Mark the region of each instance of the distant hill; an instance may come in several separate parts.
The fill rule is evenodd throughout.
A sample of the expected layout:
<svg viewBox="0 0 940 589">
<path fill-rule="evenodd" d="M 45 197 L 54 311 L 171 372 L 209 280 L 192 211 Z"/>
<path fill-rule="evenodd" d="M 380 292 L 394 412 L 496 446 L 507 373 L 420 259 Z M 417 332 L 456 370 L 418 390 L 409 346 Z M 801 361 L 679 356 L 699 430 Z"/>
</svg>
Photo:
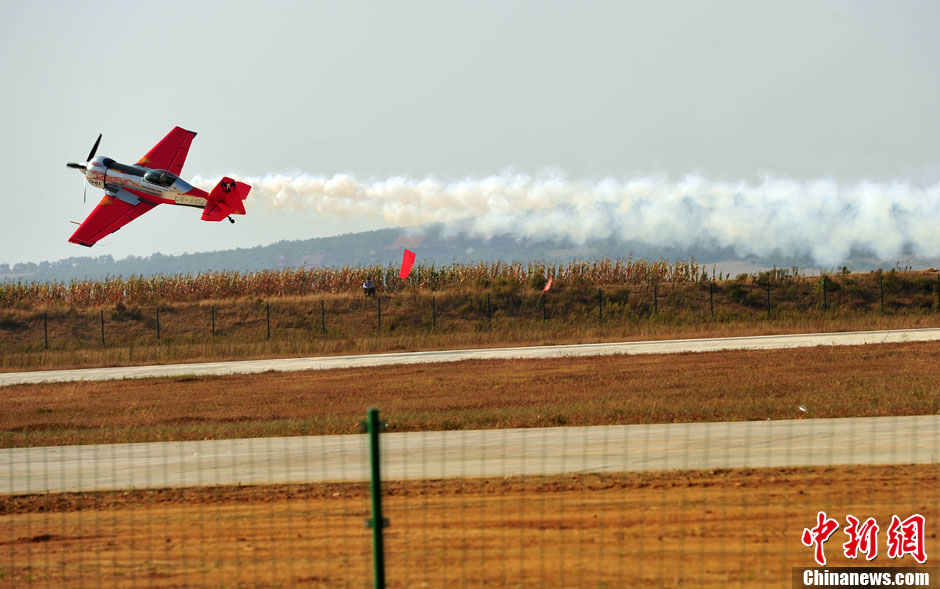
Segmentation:
<svg viewBox="0 0 940 589">
<path fill-rule="evenodd" d="M 400 264 L 403 248 L 416 251 L 419 264 L 447 264 L 486 261 L 527 261 L 532 260 L 562 262 L 600 258 L 691 259 L 707 264 L 721 264 L 734 273 L 775 266 L 781 268 L 797 267 L 815 269 L 816 265 L 809 258 L 740 258 L 730 248 L 685 250 L 652 246 L 613 238 L 578 244 L 568 241 L 542 241 L 504 237 L 485 239 L 446 234 L 440 226 L 429 226 L 420 230 L 395 228 L 304 240 L 282 241 L 268 245 L 213 252 L 172 255 L 155 254 L 145 257 L 130 256 L 119 261 L 108 255 L 93 257 L 73 257 L 53 262 L 0 264 L 0 281 L 67 281 L 75 279 L 99 279 L 109 276 L 154 275 L 229 270 L 242 271 L 299 267 L 340 267 L 348 265 Z M 938 261 L 920 260 L 892 261 L 886 264 L 859 256 L 852 260 L 852 268 L 857 271 L 908 264 L 918 268 L 936 265 Z"/>
</svg>

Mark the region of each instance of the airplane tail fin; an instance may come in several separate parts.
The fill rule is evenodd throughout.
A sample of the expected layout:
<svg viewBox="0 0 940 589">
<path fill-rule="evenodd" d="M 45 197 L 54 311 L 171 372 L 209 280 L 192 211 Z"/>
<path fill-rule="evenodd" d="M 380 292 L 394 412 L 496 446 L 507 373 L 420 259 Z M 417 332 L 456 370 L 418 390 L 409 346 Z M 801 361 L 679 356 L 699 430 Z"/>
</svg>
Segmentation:
<svg viewBox="0 0 940 589">
<path fill-rule="evenodd" d="M 237 181 L 224 176 L 209 194 L 201 219 L 207 221 L 220 221 L 233 214 L 244 215 L 245 211 L 243 200 L 247 197 L 251 187 L 245 183 Z"/>
</svg>

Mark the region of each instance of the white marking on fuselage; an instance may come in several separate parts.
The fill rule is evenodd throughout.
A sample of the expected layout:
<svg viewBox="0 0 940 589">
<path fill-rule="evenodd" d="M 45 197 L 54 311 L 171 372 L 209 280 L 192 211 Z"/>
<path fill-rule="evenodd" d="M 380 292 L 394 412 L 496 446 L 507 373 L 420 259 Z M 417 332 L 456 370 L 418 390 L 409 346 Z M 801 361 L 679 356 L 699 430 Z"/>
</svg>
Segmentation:
<svg viewBox="0 0 940 589">
<path fill-rule="evenodd" d="M 176 194 L 175 197 L 176 204 L 195 206 L 206 207 L 207 199 L 200 197 L 193 196 L 182 194 Z"/>
<path fill-rule="evenodd" d="M 109 168 L 96 159 L 88 163 L 85 175 L 88 182 L 94 187 L 111 191 L 115 191 L 122 188 L 132 190 L 176 204 L 190 206 L 205 207 L 207 203 L 206 198 L 186 194 L 193 190 L 192 186 L 178 178 L 169 189 L 155 185 L 145 180 L 142 176 L 126 173 L 114 168 Z"/>
</svg>

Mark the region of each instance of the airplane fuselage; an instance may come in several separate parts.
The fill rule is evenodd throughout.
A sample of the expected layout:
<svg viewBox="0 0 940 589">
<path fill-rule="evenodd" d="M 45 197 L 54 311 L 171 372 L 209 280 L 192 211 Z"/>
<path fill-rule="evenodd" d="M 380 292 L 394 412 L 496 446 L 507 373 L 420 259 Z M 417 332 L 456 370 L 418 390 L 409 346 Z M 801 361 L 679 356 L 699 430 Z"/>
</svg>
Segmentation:
<svg viewBox="0 0 940 589">
<path fill-rule="evenodd" d="M 174 204 L 202 208 L 206 207 L 208 193 L 191 185 L 174 174 L 165 170 L 151 169 L 136 165 L 126 165 L 104 156 L 97 156 L 87 162 L 84 173 L 89 185 L 119 194 L 122 188 L 137 197 L 153 204 Z"/>
</svg>

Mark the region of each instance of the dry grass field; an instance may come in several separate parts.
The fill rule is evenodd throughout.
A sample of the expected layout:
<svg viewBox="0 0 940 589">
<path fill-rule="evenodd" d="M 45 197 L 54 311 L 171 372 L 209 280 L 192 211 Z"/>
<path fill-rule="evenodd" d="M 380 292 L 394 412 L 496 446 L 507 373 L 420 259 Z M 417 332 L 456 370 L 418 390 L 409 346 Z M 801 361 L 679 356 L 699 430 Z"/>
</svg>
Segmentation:
<svg viewBox="0 0 940 589">
<path fill-rule="evenodd" d="M 614 356 L 535 360 L 496 360 L 307 372 L 5 386 L 0 419 L 0 446 L 9 447 L 355 433 L 369 406 L 380 407 L 391 431 L 404 431 L 749 420 L 925 414 L 935 414 L 940 408 L 940 342 L 756 351 L 727 351 L 670 355 Z"/>
</svg>

